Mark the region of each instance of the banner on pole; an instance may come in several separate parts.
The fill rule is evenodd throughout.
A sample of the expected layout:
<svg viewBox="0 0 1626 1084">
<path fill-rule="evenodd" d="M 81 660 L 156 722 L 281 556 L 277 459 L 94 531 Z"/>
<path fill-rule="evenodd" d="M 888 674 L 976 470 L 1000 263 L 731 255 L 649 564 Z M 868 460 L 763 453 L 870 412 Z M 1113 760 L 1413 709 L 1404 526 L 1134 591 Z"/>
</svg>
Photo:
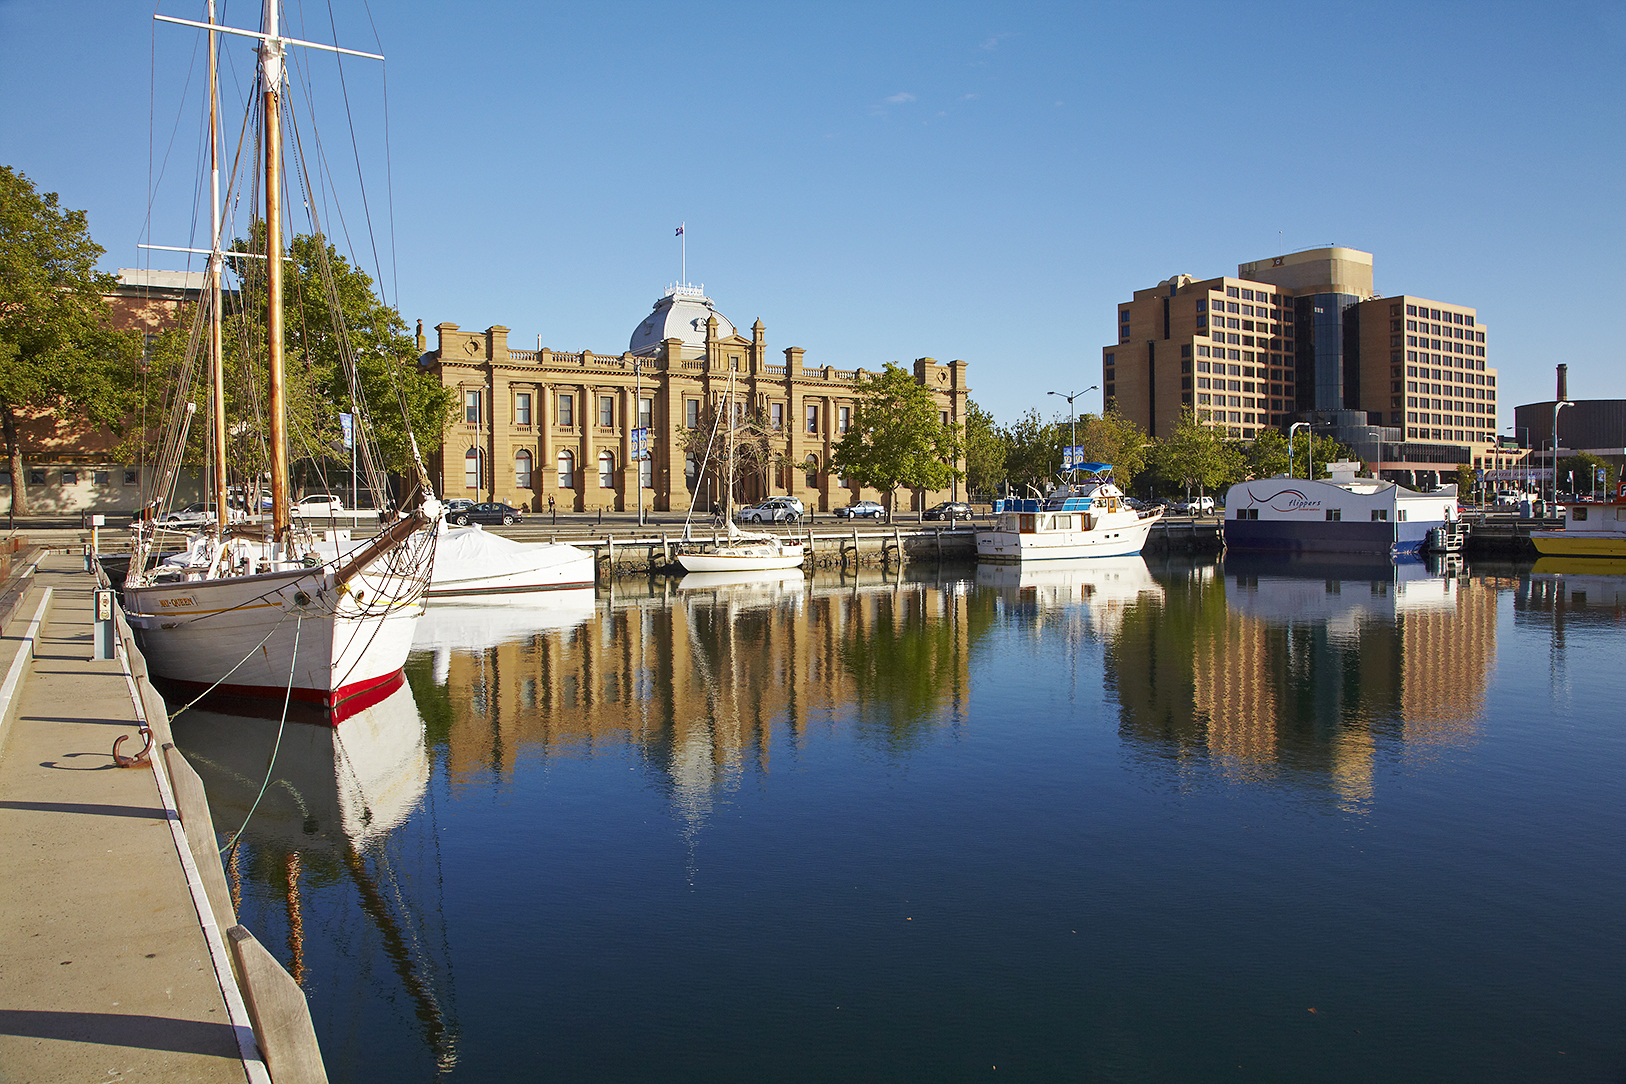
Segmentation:
<svg viewBox="0 0 1626 1084">
<path fill-rule="evenodd" d="M 340 413 L 338 416 L 342 433 L 343 447 L 349 449 L 353 447 L 353 415 L 348 413 Z"/>
</svg>

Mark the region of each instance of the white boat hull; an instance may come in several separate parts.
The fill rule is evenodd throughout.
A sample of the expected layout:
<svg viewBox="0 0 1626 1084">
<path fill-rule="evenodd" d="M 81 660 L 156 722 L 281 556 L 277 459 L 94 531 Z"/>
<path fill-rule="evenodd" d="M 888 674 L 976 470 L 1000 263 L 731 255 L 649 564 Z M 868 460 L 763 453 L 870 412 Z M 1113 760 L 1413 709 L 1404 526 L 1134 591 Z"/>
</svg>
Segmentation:
<svg viewBox="0 0 1626 1084">
<path fill-rule="evenodd" d="M 799 542 L 769 545 L 728 546 L 705 552 L 679 554 L 677 558 L 679 564 L 688 572 L 739 572 L 798 568 L 804 563 L 804 546 Z"/>
<path fill-rule="evenodd" d="M 1139 554 L 1144 546 L 1152 526 L 1161 517 L 1153 516 L 1142 519 L 1132 513 L 1118 513 L 1102 516 L 1090 530 L 1060 529 L 1023 532 L 1013 521 L 1017 514 L 1007 513 L 995 527 L 976 530 L 976 548 L 979 561 L 998 562 L 1120 557 Z"/>
<path fill-rule="evenodd" d="M 348 590 L 335 590 L 331 568 L 321 567 L 239 576 L 125 587 L 124 608 L 151 675 L 186 695 L 208 691 L 228 697 L 282 698 L 332 713 L 334 722 L 389 695 L 397 686 L 423 604 L 422 588 L 383 573 L 362 573 L 351 579 Z"/>
<path fill-rule="evenodd" d="M 475 599 L 484 596 L 592 588 L 595 582 L 595 559 L 592 553 L 567 544 L 547 543 L 521 543 L 484 532 L 478 526 L 447 530 L 440 539 L 427 597 L 433 600 Z"/>
</svg>

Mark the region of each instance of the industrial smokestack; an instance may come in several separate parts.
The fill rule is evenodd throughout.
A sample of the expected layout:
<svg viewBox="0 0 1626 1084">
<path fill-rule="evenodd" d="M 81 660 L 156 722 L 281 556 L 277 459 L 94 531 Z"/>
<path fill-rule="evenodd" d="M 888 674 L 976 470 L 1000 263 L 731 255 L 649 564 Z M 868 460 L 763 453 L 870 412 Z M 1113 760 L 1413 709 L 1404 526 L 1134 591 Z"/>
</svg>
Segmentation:
<svg viewBox="0 0 1626 1084">
<path fill-rule="evenodd" d="M 1562 402 L 1567 401 L 1568 397 L 1567 392 L 1567 364 L 1559 364 L 1557 367 L 1557 401 Z"/>
</svg>

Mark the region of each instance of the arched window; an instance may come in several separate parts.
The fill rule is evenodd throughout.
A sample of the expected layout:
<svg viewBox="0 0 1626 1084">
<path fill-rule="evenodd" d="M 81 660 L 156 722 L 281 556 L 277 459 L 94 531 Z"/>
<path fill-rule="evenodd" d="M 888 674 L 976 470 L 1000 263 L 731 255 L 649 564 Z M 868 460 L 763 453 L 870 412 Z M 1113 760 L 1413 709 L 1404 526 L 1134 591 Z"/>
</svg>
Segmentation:
<svg viewBox="0 0 1626 1084">
<path fill-rule="evenodd" d="M 599 487 L 604 488 L 614 488 L 615 457 L 613 452 L 606 450 L 602 450 L 598 458 Z"/>
<path fill-rule="evenodd" d="M 531 489 L 532 456 L 528 449 L 519 449 L 515 455 L 515 479 L 516 489 Z"/>
<path fill-rule="evenodd" d="M 479 489 L 482 483 L 481 474 L 481 454 L 477 448 L 470 447 L 465 454 L 465 488 Z"/>
<path fill-rule="evenodd" d="M 575 488 L 574 473 L 574 457 L 572 452 L 568 450 L 561 450 L 558 455 L 557 463 L 558 479 L 558 484 L 561 489 L 571 489 Z"/>
<path fill-rule="evenodd" d="M 818 484 L 818 477 L 819 465 L 817 455 L 811 453 L 807 456 L 805 465 L 806 477 L 806 485 L 810 488 L 816 488 Z"/>
</svg>

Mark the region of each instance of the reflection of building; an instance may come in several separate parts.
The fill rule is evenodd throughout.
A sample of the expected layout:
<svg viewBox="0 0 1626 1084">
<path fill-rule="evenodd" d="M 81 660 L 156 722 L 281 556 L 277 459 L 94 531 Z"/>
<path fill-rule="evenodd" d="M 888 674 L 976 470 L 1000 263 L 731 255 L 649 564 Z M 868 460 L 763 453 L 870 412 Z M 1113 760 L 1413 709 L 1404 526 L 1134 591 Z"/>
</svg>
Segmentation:
<svg viewBox="0 0 1626 1084">
<path fill-rule="evenodd" d="M 1223 591 L 1193 589 L 1192 621 L 1147 620 L 1128 623 L 1108 659 L 1119 688 L 1126 736 L 1136 741 L 1205 751 L 1242 778 L 1265 778 L 1283 769 L 1322 777 L 1345 800 L 1362 801 L 1370 796 L 1373 757 L 1384 743 L 1413 746 L 1459 740 L 1471 734 L 1479 717 L 1495 655 L 1495 590 L 1472 580 L 1430 575 L 1424 566 L 1355 560 L 1302 563 L 1226 559 Z M 1179 673 L 1190 658 L 1189 681 Z"/>
<path fill-rule="evenodd" d="M 1473 308 L 1404 295 L 1385 298 L 1374 293 L 1372 255 L 1335 246 L 1242 264 L 1237 275 L 1200 280 L 1179 274 L 1119 305 L 1116 342 L 1102 350 L 1106 402 L 1159 438 L 1168 436 L 1185 408 L 1232 436 L 1251 440 L 1262 428 L 1285 428 L 1303 418 L 1402 482 L 1452 472 L 1460 462 L 1484 467 L 1496 444 L 1496 370 L 1486 366 L 1486 331 Z"/>
<path fill-rule="evenodd" d="M 801 743 L 812 728 L 843 722 L 864 739 L 892 749 L 918 742 L 942 715 L 958 713 L 966 702 L 969 643 L 979 619 L 962 591 L 920 583 L 872 583 L 779 591 L 726 588 L 631 598 L 618 586 L 613 604 L 601 604 L 572 628 L 547 630 L 476 652 L 452 651 L 442 688 L 424 688 L 426 656 L 416 655 L 409 667 L 421 698 L 449 716 L 445 738 L 450 777 L 455 784 L 512 769 L 516 759 L 540 751 L 567 755 L 571 749 L 630 744 L 658 763 L 683 807 L 702 811 L 714 790 L 752 764 L 765 772 L 775 739 Z"/>
<path fill-rule="evenodd" d="M 636 508 L 641 477 L 645 506 L 676 511 L 712 506 L 699 474 L 703 457 L 685 445 L 734 378 L 736 400 L 782 437 L 773 443 L 779 465 L 748 484 L 747 496 L 791 495 L 815 510 L 843 506 L 862 497 L 828 469 L 833 449 L 847 429 L 862 371 L 807 366 L 801 348 L 784 349 L 782 364 L 774 364 L 760 319 L 744 338 L 699 289 L 674 285 L 635 329 L 626 352 L 613 355 L 509 348 L 507 327 L 469 333 L 450 323 L 439 324 L 439 346 L 424 361 L 459 398 L 458 412 L 430 469 L 445 495 L 544 507 L 551 498 L 565 510 Z M 932 389 L 944 422 L 964 425 L 968 393 L 966 363 L 921 358 L 912 365 L 916 380 Z M 634 461 L 633 428 L 648 429 L 651 458 Z M 956 495 L 951 491 L 913 494 L 915 508 Z"/>
</svg>

